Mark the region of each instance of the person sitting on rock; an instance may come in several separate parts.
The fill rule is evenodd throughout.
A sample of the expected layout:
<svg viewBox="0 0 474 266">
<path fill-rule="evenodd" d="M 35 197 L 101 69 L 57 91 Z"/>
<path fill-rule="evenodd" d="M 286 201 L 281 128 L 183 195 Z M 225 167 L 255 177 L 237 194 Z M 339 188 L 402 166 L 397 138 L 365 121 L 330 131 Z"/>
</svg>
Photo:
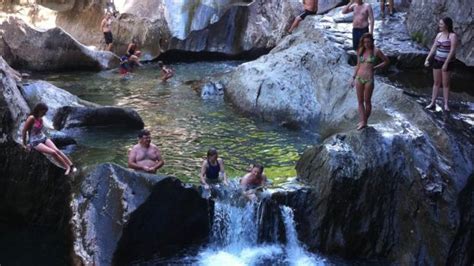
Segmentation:
<svg viewBox="0 0 474 266">
<path fill-rule="evenodd" d="M 208 149 L 206 160 L 203 161 L 201 169 L 200 178 L 201 182 L 205 189 L 209 189 L 209 184 L 216 184 L 222 181 L 225 185 L 229 185 L 227 179 L 224 169 L 224 163 L 222 159 L 218 157 L 218 151 L 214 148 Z"/>
<path fill-rule="evenodd" d="M 160 62 L 159 60 L 158 65 L 161 71 L 162 76 L 161 78 L 162 82 L 166 82 L 167 81 L 174 76 L 175 71 L 167 66 L 161 61 Z"/>
<path fill-rule="evenodd" d="M 288 31 L 290 34 L 292 33 L 294 29 L 298 27 L 300 22 L 305 19 L 308 15 L 316 15 L 317 13 L 318 4 L 318 0 L 303 0 L 304 10 L 304 12 L 297 16 L 294 20 L 294 21 Z"/>
<path fill-rule="evenodd" d="M 267 182 L 267 178 L 263 172 L 264 168 L 261 164 L 256 164 L 251 166 L 250 172 L 245 175 L 240 181 L 241 188 L 242 188 L 244 192 L 244 196 L 252 200 L 256 200 L 256 196 L 255 194 L 257 190 L 263 188 L 263 187 Z"/>
<path fill-rule="evenodd" d="M 138 144 L 132 147 L 129 153 L 128 158 L 128 167 L 136 170 L 143 171 L 149 173 L 156 173 L 165 163 L 157 146 L 151 143 L 151 136 L 150 131 L 144 129 L 139 132 L 138 137 Z"/>
<path fill-rule="evenodd" d="M 59 150 L 53 142 L 48 138 L 46 136 L 43 131 L 43 116 L 47 113 L 48 109 L 47 105 L 43 103 L 38 103 L 33 109 L 33 110 L 27 119 L 24 125 L 22 132 L 22 141 L 23 145 L 28 151 L 32 148 L 44 154 L 50 155 L 66 170 L 64 175 L 69 175 L 69 174 L 77 171 L 72 162 L 63 152 Z"/>
<path fill-rule="evenodd" d="M 141 51 L 138 50 L 138 47 L 135 40 L 132 40 L 127 49 L 127 51 L 126 55 L 131 63 L 134 65 L 139 66 L 141 66 L 139 59 L 141 55 Z"/>
<path fill-rule="evenodd" d="M 359 48 L 357 55 L 358 60 L 351 82 L 351 87 L 356 87 L 357 98 L 358 100 L 359 122 L 357 129 L 360 130 L 367 127 L 368 121 L 372 108 L 371 99 L 374 88 L 374 70 L 386 67 L 389 63 L 389 59 L 385 56 L 381 50 L 377 49 L 374 45 L 374 40 L 372 34 L 368 33 L 365 33 L 360 40 Z M 377 64 L 377 59 L 382 59 L 381 63 Z"/>
<path fill-rule="evenodd" d="M 112 50 L 113 42 L 113 36 L 111 31 L 112 15 L 110 12 L 106 12 L 105 16 L 102 21 L 101 24 L 101 29 L 104 35 L 104 37 L 106 45 L 106 49 L 107 51 L 111 51 Z"/>
</svg>

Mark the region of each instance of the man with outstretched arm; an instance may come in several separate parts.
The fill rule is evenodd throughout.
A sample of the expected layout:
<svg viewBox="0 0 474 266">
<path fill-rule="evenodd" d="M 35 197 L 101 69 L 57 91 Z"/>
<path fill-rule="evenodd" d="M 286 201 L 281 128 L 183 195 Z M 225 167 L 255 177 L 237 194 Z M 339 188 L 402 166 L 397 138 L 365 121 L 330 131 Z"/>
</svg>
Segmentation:
<svg viewBox="0 0 474 266">
<path fill-rule="evenodd" d="M 352 40 L 353 38 L 353 49 L 357 51 L 359 44 L 360 39 L 363 34 L 368 32 L 373 35 L 374 27 L 374 21 L 373 10 L 370 4 L 362 2 L 364 0 L 350 0 L 350 2 L 342 9 L 342 13 L 345 14 L 352 12 L 354 12 L 353 21 Z"/>
</svg>

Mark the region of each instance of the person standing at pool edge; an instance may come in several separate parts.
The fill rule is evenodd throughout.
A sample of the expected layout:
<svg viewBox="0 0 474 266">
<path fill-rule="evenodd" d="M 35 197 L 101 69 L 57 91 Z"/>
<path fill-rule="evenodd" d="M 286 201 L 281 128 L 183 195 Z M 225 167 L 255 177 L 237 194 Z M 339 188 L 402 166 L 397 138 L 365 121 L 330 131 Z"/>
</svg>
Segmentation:
<svg viewBox="0 0 474 266">
<path fill-rule="evenodd" d="M 374 45 L 374 40 L 372 35 L 368 33 L 365 33 L 360 40 L 359 49 L 357 52 L 357 64 L 355 68 L 354 74 L 351 80 L 351 87 L 356 87 L 357 98 L 358 100 L 359 122 L 357 129 L 360 130 L 368 126 L 368 118 L 370 117 L 372 109 L 371 99 L 374 88 L 374 70 L 386 67 L 389 63 L 389 59 L 385 56 L 381 50 L 377 49 Z M 377 64 L 377 58 L 382 59 L 381 63 Z"/>
<path fill-rule="evenodd" d="M 436 37 L 431 49 L 425 61 L 425 66 L 430 66 L 430 59 L 434 54 L 433 71 L 433 77 L 434 81 L 431 101 L 429 105 L 426 106 L 426 109 L 434 109 L 436 106 L 436 101 L 440 87 L 443 86 L 443 90 L 444 110 L 449 112 L 448 100 L 450 87 L 450 74 L 453 68 L 453 60 L 455 57 L 455 52 L 457 44 L 457 37 L 453 30 L 453 22 L 451 18 L 445 17 L 439 21 L 439 32 Z"/>
<path fill-rule="evenodd" d="M 106 49 L 107 51 L 111 51 L 112 50 L 113 42 L 113 38 L 111 30 L 112 16 L 110 12 L 106 12 L 105 16 L 101 23 L 101 29 L 103 33 L 106 45 Z"/>
</svg>

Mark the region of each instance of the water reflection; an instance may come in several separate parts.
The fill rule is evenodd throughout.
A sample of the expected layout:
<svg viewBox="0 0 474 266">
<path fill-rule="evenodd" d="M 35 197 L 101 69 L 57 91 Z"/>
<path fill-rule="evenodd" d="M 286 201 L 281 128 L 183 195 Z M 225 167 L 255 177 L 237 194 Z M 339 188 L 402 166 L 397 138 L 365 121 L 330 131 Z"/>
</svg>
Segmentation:
<svg viewBox="0 0 474 266">
<path fill-rule="evenodd" d="M 231 62 L 179 64 L 171 66 L 176 69 L 177 76 L 167 83 L 160 83 L 157 65 L 150 64 L 139 70 L 127 79 L 123 79 L 114 71 L 106 71 L 99 73 L 63 73 L 39 77 L 86 100 L 100 104 L 135 108 L 152 133 L 152 140 L 162 151 L 166 164 L 159 172 L 179 177 L 188 182 L 197 182 L 201 162 L 208 148 L 213 146 L 217 148 L 226 165 L 226 171 L 230 177 L 242 176 L 250 163 L 259 162 L 265 165 L 267 175 L 277 183 L 284 182 L 288 178 L 296 175 L 294 167 L 300 153 L 310 144 L 314 144 L 317 140 L 315 135 L 305 132 L 297 132 L 286 130 L 274 125 L 239 115 L 225 100 L 202 100 L 189 84 L 190 80 L 202 79 L 207 76 L 232 70 L 240 62 Z M 84 165 L 110 161 L 126 166 L 126 155 L 130 147 L 136 143 L 136 132 L 118 129 L 98 128 L 100 129 L 76 130 L 71 132 L 77 139 L 81 147 L 74 155 L 74 159 Z"/>
</svg>

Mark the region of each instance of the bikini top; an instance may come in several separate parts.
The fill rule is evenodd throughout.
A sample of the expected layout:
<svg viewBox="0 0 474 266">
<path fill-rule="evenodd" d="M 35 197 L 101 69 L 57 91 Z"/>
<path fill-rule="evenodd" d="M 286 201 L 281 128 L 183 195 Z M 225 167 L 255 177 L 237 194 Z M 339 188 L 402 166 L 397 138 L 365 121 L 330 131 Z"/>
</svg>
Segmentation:
<svg viewBox="0 0 474 266">
<path fill-rule="evenodd" d="M 34 123 L 31 129 L 30 134 L 33 135 L 42 135 L 43 123 L 42 119 L 36 119 L 35 117 L 34 122 Z"/>
<path fill-rule="evenodd" d="M 362 54 L 360 57 L 360 63 L 374 64 L 376 61 L 376 56 L 372 55 L 368 56 L 370 57 L 364 58 Z"/>
</svg>

